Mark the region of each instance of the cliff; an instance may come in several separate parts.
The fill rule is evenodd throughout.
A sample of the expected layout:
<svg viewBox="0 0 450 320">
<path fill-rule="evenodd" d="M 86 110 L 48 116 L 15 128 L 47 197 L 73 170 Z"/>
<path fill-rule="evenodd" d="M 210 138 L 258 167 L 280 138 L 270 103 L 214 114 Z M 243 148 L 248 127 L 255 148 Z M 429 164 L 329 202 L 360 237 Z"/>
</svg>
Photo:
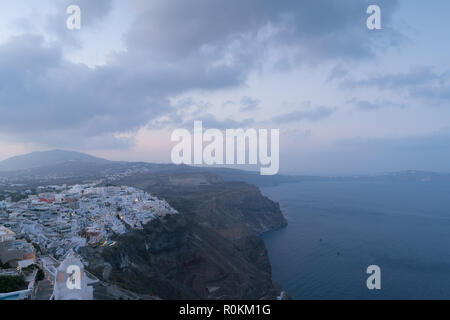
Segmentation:
<svg viewBox="0 0 450 320">
<path fill-rule="evenodd" d="M 264 242 L 258 237 L 259 233 L 284 226 L 286 222 L 277 204 L 263 196 L 256 187 L 237 182 L 224 182 L 210 174 L 185 174 L 153 176 L 151 180 L 141 176 L 128 179 L 119 183 L 141 188 L 167 200 L 181 214 L 165 217 L 151 222 L 145 226 L 144 230 L 133 232 L 117 237 L 118 244 L 114 247 L 86 248 L 83 253 L 89 262 L 89 269 L 99 276 L 107 274 L 107 281 L 145 296 L 155 296 L 165 299 L 276 299 L 280 294 L 281 289 L 271 280 L 271 268 Z M 105 273 L 105 265 L 110 269 Z"/>
</svg>

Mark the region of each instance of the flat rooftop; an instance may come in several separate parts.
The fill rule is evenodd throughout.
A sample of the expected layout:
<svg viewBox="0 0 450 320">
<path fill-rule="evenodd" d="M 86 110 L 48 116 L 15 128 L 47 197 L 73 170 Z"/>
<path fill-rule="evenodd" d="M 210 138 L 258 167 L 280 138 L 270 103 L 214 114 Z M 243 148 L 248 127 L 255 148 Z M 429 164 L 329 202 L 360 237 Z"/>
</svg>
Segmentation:
<svg viewBox="0 0 450 320">
<path fill-rule="evenodd" d="M 15 235 L 15 233 L 9 229 L 3 226 L 0 226 L 0 235 Z"/>
</svg>

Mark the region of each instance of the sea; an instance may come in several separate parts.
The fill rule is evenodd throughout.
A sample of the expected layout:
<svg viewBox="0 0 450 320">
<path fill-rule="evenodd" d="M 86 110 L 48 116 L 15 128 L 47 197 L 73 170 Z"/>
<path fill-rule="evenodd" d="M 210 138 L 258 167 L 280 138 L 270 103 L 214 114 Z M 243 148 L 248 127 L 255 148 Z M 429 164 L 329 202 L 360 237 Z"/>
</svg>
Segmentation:
<svg viewBox="0 0 450 320">
<path fill-rule="evenodd" d="M 414 299 L 450 299 L 450 183 L 427 182 L 357 181 L 309 181 L 261 188 L 264 195 L 279 203 L 289 225 L 285 228 L 263 234 L 272 266 L 273 278 L 292 298 L 301 300 L 320 299 Z M 368 289 L 367 280 L 371 275 L 366 268 L 373 265 L 380 267 L 379 279 L 380 289 Z"/>
</svg>

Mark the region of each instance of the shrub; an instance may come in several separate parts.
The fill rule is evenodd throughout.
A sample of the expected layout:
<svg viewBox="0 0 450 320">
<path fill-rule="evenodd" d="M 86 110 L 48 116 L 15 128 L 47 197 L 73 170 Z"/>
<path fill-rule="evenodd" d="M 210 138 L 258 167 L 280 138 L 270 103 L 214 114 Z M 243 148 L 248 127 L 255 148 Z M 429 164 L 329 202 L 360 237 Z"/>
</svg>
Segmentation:
<svg viewBox="0 0 450 320">
<path fill-rule="evenodd" d="M 23 277 L 24 276 L 0 276 L 0 293 L 6 293 L 23 290 L 27 289 L 27 284 Z"/>
<path fill-rule="evenodd" d="M 37 273 L 37 281 L 40 281 L 44 280 L 45 276 L 45 274 L 43 270 L 41 269 L 39 269 Z"/>
</svg>

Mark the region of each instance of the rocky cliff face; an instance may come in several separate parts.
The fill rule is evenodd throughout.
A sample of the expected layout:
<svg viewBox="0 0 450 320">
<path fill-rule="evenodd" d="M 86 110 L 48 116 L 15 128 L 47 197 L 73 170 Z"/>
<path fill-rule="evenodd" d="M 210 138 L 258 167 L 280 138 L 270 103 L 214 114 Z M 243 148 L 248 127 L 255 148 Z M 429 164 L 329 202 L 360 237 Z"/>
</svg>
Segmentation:
<svg viewBox="0 0 450 320">
<path fill-rule="evenodd" d="M 258 237 L 259 233 L 287 225 L 278 205 L 262 195 L 257 188 L 243 183 L 222 182 L 212 175 L 194 174 L 159 176 L 148 180 L 142 178 L 119 182 L 123 184 L 139 187 L 167 200 L 181 214 L 168 216 L 151 222 L 145 226 L 144 230 L 132 232 L 118 237 L 118 246 L 105 248 L 86 248 L 84 254 L 90 263 L 89 269 L 99 276 L 104 275 L 105 265 L 110 269 L 108 281 L 143 295 L 156 296 L 165 299 L 274 299 L 279 296 L 281 289 L 271 280 L 271 268 L 266 249 L 262 240 Z"/>
</svg>

